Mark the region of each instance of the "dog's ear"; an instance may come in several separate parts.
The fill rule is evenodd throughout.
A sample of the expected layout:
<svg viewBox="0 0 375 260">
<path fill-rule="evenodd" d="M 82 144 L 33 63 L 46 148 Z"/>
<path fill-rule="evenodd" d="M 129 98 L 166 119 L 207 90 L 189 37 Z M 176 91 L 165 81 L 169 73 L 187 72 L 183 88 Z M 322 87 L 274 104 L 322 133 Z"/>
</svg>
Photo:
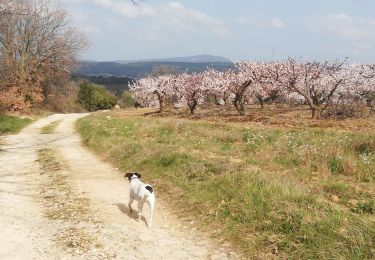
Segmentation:
<svg viewBox="0 0 375 260">
<path fill-rule="evenodd" d="M 134 173 L 134 176 L 135 174 L 138 178 L 139 180 L 141 178 L 141 174 L 137 173 Z"/>
<path fill-rule="evenodd" d="M 124 178 L 128 178 L 129 182 L 130 181 L 133 174 L 131 173 L 126 173 L 124 176 Z"/>
</svg>

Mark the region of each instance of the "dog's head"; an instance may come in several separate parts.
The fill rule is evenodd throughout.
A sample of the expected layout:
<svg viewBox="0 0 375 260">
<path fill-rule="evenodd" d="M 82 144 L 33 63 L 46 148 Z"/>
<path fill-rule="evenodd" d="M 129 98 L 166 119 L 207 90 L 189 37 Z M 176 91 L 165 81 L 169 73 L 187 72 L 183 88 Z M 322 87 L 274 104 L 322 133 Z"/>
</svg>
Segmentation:
<svg viewBox="0 0 375 260">
<path fill-rule="evenodd" d="M 130 182 L 133 177 L 137 177 L 139 179 L 141 178 L 141 174 L 137 173 L 126 173 L 124 176 L 124 178 L 128 178 L 128 179 Z"/>
</svg>

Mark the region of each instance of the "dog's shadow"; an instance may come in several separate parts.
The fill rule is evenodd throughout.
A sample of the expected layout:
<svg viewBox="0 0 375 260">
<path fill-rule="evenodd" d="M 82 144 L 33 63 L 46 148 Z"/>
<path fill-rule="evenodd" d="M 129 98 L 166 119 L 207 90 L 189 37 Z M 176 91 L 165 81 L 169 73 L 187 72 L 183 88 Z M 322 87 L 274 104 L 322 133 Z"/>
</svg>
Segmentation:
<svg viewBox="0 0 375 260">
<path fill-rule="evenodd" d="M 130 211 L 127 205 L 122 203 L 117 203 L 113 205 L 117 206 L 120 211 L 125 214 L 130 218 L 135 219 L 133 220 L 138 221 L 138 210 L 137 210 L 133 208 L 132 212 L 130 214 Z M 146 219 L 142 214 L 141 221 L 144 222 L 147 226 L 147 222 Z"/>
</svg>

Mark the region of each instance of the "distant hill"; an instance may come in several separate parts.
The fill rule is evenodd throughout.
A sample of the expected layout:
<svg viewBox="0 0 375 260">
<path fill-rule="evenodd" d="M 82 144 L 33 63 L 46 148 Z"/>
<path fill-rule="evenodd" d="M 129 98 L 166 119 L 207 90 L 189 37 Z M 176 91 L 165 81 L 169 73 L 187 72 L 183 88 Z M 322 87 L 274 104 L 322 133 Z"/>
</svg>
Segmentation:
<svg viewBox="0 0 375 260">
<path fill-rule="evenodd" d="M 184 71 L 193 72 L 200 72 L 205 70 L 208 68 L 213 68 L 219 70 L 226 70 L 233 67 L 233 62 L 188 62 L 166 61 L 149 61 L 145 62 L 134 62 L 125 64 L 117 62 L 82 62 L 80 68 L 76 73 L 87 76 L 100 75 L 107 75 L 120 76 L 132 78 L 137 79 L 146 76 L 150 74 L 157 68 L 162 66 L 170 69 L 177 73 L 186 72 Z"/>
<path fill-rule="evenodd" d="M 196 56 L 169 58 L 163 59 L 129 61 L 114 61 L 108 62 L 86 61 L 82 61 L 79 70 L 75 72 L 74 78 L 77 80 L 86 79 L 97 84 L 103 85 L 112 92 L 117 95 L 121 95 L 123 91 L 128 89 L 128 85 L 135 80 L 145 76 L 159 72 L 181 73 L 186 71 L 189 72 L 200 72 L 205 70 L 208 68 L 212 68 L 223 71 L 233 67 L 233 62 L 223 57 L 208 55 L 196 55 Z"/>
<path fill-rule="evenodd" d="M 121 61 L 123 60 L 115 61 L 115 62 L 123 64 L 136 63 L 143 62 L 172 62 L 193 63 L 232 63 L 232 61 L 226 58 L 220 56 L 216 56 L 204 54 L 203 55 L 199 55 L 183 57 L 163 58 L 159 59 L 155 59 L 137 60 Z"/>
</svg>

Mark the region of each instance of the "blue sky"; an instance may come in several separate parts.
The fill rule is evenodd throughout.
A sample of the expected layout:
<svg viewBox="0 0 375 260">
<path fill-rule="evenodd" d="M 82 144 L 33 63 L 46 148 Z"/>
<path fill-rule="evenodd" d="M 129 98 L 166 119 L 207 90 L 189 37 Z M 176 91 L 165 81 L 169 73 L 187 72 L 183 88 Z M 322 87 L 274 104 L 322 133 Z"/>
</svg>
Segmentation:
<svg viewBox="0 0 375 260">
<path fill-rule="evenodd" d="M 349 57 L 352 62 L 375 63 L 375 0 L 266 0 L 260 1 L 242 0 L 146 0 L 135 7 L 129 0 L 57 0 L 70 12 L 72 24 L 81 30 L 85 31 L 91 43 L 90 48 L 81 58 L 101 61 L 157 58 L 206 54 L 220 55 L 233 60 L 261 60 L 284 59 L 290 56 L 321 60 Z"/>
</svg>

